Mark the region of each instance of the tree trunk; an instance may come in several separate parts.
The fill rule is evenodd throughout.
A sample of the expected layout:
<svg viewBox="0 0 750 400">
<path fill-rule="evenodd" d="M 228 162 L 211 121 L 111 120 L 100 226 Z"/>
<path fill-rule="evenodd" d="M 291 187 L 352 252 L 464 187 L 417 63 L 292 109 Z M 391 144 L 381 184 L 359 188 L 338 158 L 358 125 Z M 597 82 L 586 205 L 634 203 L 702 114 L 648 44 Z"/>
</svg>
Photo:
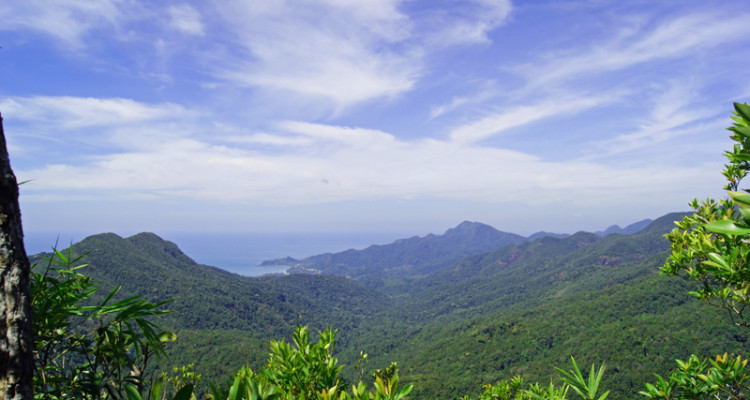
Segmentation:
<svg viewBox="0 0 750 400">
<path fill-rule="evenodd" d="M 10 164 L 0 114 L 0 400 L 31 400 L 33 396 L 33 370 L 34 366 L 32 349 L 29 283 L 30 265 L 24 247 L 18 196 L 18 185 Z"/>
</svg>

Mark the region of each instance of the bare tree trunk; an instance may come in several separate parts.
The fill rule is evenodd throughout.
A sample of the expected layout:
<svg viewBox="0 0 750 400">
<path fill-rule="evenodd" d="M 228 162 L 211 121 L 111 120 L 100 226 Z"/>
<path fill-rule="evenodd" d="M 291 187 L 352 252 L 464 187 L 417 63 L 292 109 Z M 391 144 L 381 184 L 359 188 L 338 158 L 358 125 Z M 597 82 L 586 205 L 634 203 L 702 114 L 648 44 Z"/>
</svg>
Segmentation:
<svg viewBox="0 0 750 400">
<path fill-rule="evenodd" d="M 18 185 L 10 164 L 0 114 L 0 400 L 29 400 L 33 398 L 33 354 L 32 349 L 29 283 L 30 265 L 24 248 L 18 194 Z"/>
</svg>

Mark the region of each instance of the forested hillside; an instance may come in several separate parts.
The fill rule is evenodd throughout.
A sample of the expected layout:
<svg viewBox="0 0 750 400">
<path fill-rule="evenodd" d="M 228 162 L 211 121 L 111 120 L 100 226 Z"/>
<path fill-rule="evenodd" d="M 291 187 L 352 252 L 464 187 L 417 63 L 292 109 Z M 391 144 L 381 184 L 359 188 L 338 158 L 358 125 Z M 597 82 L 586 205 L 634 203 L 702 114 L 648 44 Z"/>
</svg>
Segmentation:
<svg viewBox="0 0 750 400">
<path fill-rule="evenodd" d="M 239 367 L 248 363 L 257 367 L 265 361 L 268 341 L 289 336 L 297 325 L 308 325 L 314 330 L 334 326 L 344 332 L 357 332 L 371 319 L 389 309 L 389 299 L 377 292 L 341 277 L 326 275 L 300 275 L 247 278 L 214 267 L 198 264 L 184 254 L 175 244 L 150 233 L 143 233 L 124 239 L 110 232 L 89 237 L 74 245 L 75 254 L 89 253 L 84 259 L 89 265 L 80 271 L 101 284 L 100 297 L 117 285 L 123 286 L 119 297 L 142 294 L 146 299 L 156 301 L 175 298 L 167 307 L 175 312 L 161 317 L 159 321 L 165 328 L 176 330 L 181 339 L 174 346 L 170 364 L 179 365 L 195 362 L 207 378 L 222 379 Z M 344 345 L 348 335 L 339 335 L 340 344 Z"/>
<path fill-rule="evenodd" d="M 76 253 L 88 252 L 86 272 L 106 288 L 122 284 L 122 295 L 142 294 L 153 300 L 176 298 L 168 307 L 176 311 L 160 320 L 166 327 L 177 330 L 180 339 L 170 347 L 170 366 L 195 362 L 197 371 L 213 381 L 246 364 L 256 369 L 265 362 L 268 340 L 288 337 L 295 325 L 308 325 L 318 330 L 331 326 L 339 330 L 337 351 L 345 364 L 354 365 L 361 350 L 369 354 L 368 368 L 382 368 L 395 360 L 402 368 L 401 379 L 415 384 L 413 399 L 448 399 L 479 391 L 479 385 L 519 374 L 531 380 L 548 381 L 553 375 L 552 365 L 564 365 L 571 354 L 585 363 L 605 363 L 610 371 L 605 379 L 615 399 L 633 398 L 653 373 L 672 369 L 674 360 L 694 353 L 711 355 L 719 351 L 748 351 L 747 335 L 704 305 L 689 299 L 690 282 L 658 276 L 669 245 L 663 236 L 683 214 L 670 214 L 651 223 L 635 235 L 612 234 L 605 237 L 583 232 L 561 238 L 548 236 L 532 241 L 518 241 L 467 257 L 421 278 L 399 279 L 399 274 L 381 264 L 365 265 L 366 257 L 357 259 L 361 270 L 394 282 L 385 293 L 342 276 L 298 274 L 249 279 L 194 262 L 173 244 L 147 232 L 125 239 L 109 233 L 89 237 L 74 246 Z M 486 237 L 485 226 L 466 223 L 455 229 Z M 378 247 L 371 247 L 367 254 L 374 258 Z M 405 241 L 428 243 L 430 238 Z M 444 253 L 456 254 L 455 245 Z M 352 369 L 343 372 L 354 379 Z"/>
</svg>

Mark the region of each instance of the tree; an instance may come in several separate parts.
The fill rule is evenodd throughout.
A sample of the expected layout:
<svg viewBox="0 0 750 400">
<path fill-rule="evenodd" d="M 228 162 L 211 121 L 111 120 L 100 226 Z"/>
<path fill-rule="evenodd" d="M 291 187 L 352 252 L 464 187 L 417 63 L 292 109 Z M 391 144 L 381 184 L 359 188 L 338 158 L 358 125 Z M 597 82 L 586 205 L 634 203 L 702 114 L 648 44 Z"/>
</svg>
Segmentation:
<svg viewBox="0 0 750 400">
<path fill-rule="evenodd" d="M 725 187 L 730 198 L 718 200 L 708 199 L 700 203 L 695 199 L 690 203 L 696 213 L 684 218 L 667 237 L 671 243 L 672 254 L 665 263 L 662 272 L 667 275 L 684 275 L 701 283 L 701 289 L 690 293 L 697 298 L 727 311 L 736 325 L 750 327 L 750 320 L 746 314 L 750 305 L 750 254 L 750 238 L 750 190 L 739 191 L 739 185 L 750 169 L 750 105 L 735 103 L 734 124 L 728 128 L 732 133 L 730 137 L 735 143 L 732 150 L 725 153 L 729 163 L 724 166 L 723 174 L 727 180 Z"/>
<path fill-rule="evenodd" d="M 77 264 L 85 255 L 74 256 L 73 249 L 69 248 L 66 252 L 55 250 L 45 265 L 34 263 L 30 283 L 35 370 L 34 377 L 34 390 L 37 398 L 50 399 L 74 398 L 79 399 L 125 399 L 136 393 L 153 393 L 156 386 L 162 387 L 163 382 L 150 383 L 149 363 L 153 358 L 165 356 L 164 343 L 177 339 L 173 333 L 161 330 L 150 318 L 170 312 L 159 308 L 170 300 L 153 303 L 135 296 L 117 300 L 118 286 L 102 300 L 94 303 L 96 284 L 78 271 L 87 266 Z"/>
<path fill-rule="evenodd" d="M 30 265 L 23 244 L 23 236 L 18 198 L 18 184 L 10 165 L 2 123 L 2 118 L 0 114 L 0 293 L 1 297 L 0 302 L 0 399 L 17 400 L 33 398 L 32 384 L 33 372 L 29 283 Z"/>
<path fill-rule="evenodd" d="M 336 331 L 331 328 L 318 333 L 318 343 L 311 342 L 308 328 L 300 325 L 294 333 L 292 343 L 288 343 L 284 340 L 271 342 L 267 366 L 256 372 L 244 367 L 236 373 L 234 379 L 230 380 L 223 386 L 212 386 L 212 393 L 206 397 L 213 400 L 392 400 L 405 400 L 412 389 L 412 384 L 400 389 L 396 363 L 392 363 L 386 373 L 374 374 L 374 391 L 368 390 L 367 385 L 360 381 L 350 387 L 351 394 L 346 391 L 346 386 L 338 375 L 343 367 L 338 365 L 338 359 L 333 356 Z M 362 359 L 367 356 L 361 353 Z"/>
<path fill-rule="evenodd" d="M 724 153 L 729 162 L 724 166 L 723 175 L 728 180 L 724 188 L 728 194 L 728 198 L 718 200 L 710 199 L 700 202 L 696 199 L 689 204 L 696 212 L 676 223 L 677 227 L 666 236 L 670 243 L 672 252 L 662 268 L 662 273 L 669 276 L 683 275 L 700 283 L 700 289 L 690 293 L 697 298 L 726 311 L 736 325 L 750 327 L 750 317 L 747 313 L 750 305 L 750 230 L 750 190 L 740 190 L 740 184 L 750 169 L 750 105 L 734 103 L 733 125 L 727 129 L 732 132 L 730 137 L 735 143 L 731 151 Z M 747 367 L 748 360 L 726 354 L 710 359 L 702 359 L 692 354 L 687 361 L 677 360 L 678 368 L 670 373 L 667 380 L 658 375 L 656 384 L 647 384 L 647 390 L 640 393 L 649 398 L 657 399 L 744 399 L 750 397 L 750 371 Z"/>
</svg>

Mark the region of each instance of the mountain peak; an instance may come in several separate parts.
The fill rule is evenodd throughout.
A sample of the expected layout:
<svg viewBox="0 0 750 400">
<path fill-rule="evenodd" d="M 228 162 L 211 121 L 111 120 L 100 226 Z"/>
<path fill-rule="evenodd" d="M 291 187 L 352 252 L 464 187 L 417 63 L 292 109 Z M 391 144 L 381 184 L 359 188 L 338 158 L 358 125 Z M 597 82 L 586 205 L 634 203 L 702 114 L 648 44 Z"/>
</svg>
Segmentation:
<svg viewBox="0 0 750 400">
<path fill-rule="evenodd" d="M 671 231 L 675 226 L 675 222 L 680 220 L 684 217 L 692 214 L 692 212 L 674 212 L 665 215 L 656 219 L 652 221 L 645 227 L 639 233 L 652 233 L 656 232 L 658 233 L 665 234 Z"/>
<path fill-rule="evenodd" d="M 147 251 L 151 254 L 158 255 L 162 257 L 166 257 L 180 260 L 183 262 L 191 264 L 196 264 L 195 261 L 190 258 L 174 243 L 166 240 L 151 232 L 142 232 L 125 239 L 126 241 L 139 248 Z"/>
<path fill-rule="evenodd" d="M 500 232 L 491 226 L 477 222 L 468 221 L 464 221 L 453 228 L 447 230 L 445 233 L 446 236 L 459 235 L 473 233 L 473 234 L 480 233 L 491 233 Z"/>
</svg>

